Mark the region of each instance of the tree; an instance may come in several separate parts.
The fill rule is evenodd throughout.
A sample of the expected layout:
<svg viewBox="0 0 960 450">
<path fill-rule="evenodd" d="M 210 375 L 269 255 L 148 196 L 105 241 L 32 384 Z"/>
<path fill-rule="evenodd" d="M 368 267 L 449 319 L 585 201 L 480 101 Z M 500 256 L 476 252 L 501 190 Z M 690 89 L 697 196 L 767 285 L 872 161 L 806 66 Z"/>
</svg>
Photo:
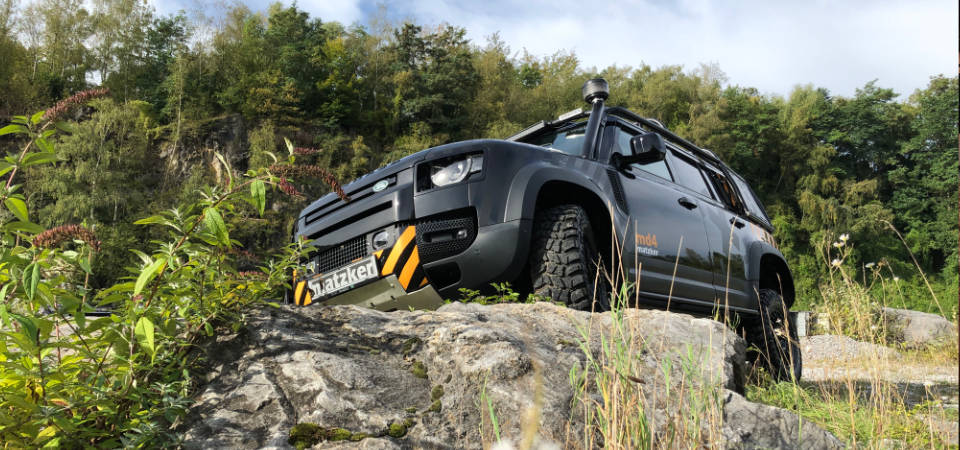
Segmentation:
<svg viewBox="0 0 960 450">
<path fill-rule="evenodd" d="M 83 2 L 79 0 L 39 0 L 24 9 L 25 32 L 33 45 L 30 49 L 34 55 L 33 81 L 44 86 L 49 99 L 55 99 L 83 89 L 86 85 L 86 75 L 91 62 L 91 52 L 84 44 L 91 35 L 93 30 L 89 12 L 82 6 Z"/>
<path fill-rule="evenodd" d="M 925 265 L 924 270 L 956 273 L 957 253 L 957 211 L 958 161 L 957 147 L 958 125 L 958 77 L 948 78 L 940 76 L 931 79 L 927 88 L 916 92 L 910 97 L 908 110 L 912 112 L 912 120 L 908 123 L 915 135 L 899 149 L 897 166 L 890 171 L 889 176 L 892 192 L 891 204 L 895 214 L 897 227 L 906 231 L 906 238 L 912 249 Z"/>
<path fill-rule="evenodd" d="M 92 103 L 96 111 L 88 120 L 75 124 L 73 134 L 63 136 L 58 146 L 59 161 L 54 166 L 47 166 L 30 173 L 26 188 L 34 210 L 38 210 L 42 225 L 48 227 L 68 223 L 84 223 L 95 228 L 104 244 L 104 251 L 97 264 L 102 270 L 95 271 L 106 281 L 117 277 L 116 268 L 124 265 L 130 257 L 126 249 L 147 238 L 142 233 L 142 227 L 133 227 L 132 222 L 140 218 L 151 206 L 155 191 L 161 179 L 161 164 L 142 126 L 138 110 L 130 105 L 119 105 L 110 100 L 99 100 Z"/>
<path fill-rule="evenodd" d="M 436 133 L 447 135 L 451 139 L 460 139 L 468 123 L 465 106 L 473 100 L 478 85 L 479 79 L 473 64 L 473 57 L 464 29 L 445 25 L 432 33 L 424 33 L 421 27 L 408 23 L 394 33 L 395 41 L 392 49 L 396 54 L 394 82 L 395 81 L 394 114 L 403 130 L 415 122 L 425 122 Z"/>
</svg>

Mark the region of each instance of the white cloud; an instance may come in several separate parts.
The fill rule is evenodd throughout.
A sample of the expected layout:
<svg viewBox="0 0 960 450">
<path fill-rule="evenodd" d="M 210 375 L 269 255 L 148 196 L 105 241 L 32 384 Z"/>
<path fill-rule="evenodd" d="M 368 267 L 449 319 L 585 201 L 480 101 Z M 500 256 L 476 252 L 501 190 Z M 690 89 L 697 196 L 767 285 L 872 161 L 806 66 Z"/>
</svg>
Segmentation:
<svg viewBox="0 0 960 450">
<path fill-rule="evenodd" d="M 310 13 L 312 17 L 317 17 L 325 22 L 336 21 L 345 25 L 349 25 L 355 22 L 361 23 L 364 18 L 363 12 L 360 6 L 360 1 L 356 0 L 301 0 L 296 3 L 299 8 Z"/>
<path fill-rule="evenodd" d="M 461 3 L 431 0 L 394 2 L 388 5 L 392 16 L 412 18 L 419 23 L 432 24 L 444 22 L 465 27 L 471 40 L 482 45 L 488 35 L 499 31 L 503 40 L 515 50 L 525 49 L 540 57 L 562 50 L 574 50 L 585 67 L 636 66 L 642 62 L 654 66 L 679 64 L 691 70 L 701 63 L 715 62 L 728 74 L 731 83 L 756 87 L 763 92 L 787 95 L 794 85 L 811 83 L 841 95 L 853 95 L 856 88 L 875 78 L 879 85 L 908 95 L 915 89 L 924 87 L 932 74 L 953 74 L 958 30 L 957 26 L 958 6 L 956 1 L 932 0 L 910 2 L 868 1 L 836 2 L 823 0 L 807 2 L 772 2 L 763 0 L 714 2 L 706 0 L 595 1 L 586 4 L 571 0 L 540 2 L 490 1 Z"/>
<path fill-rule="evenodd" d="M 559 51 L 575 51 L 584 67 L 637 66 L 643 63 L 656 67 L 664 65 L 682 65 L 690 71 L 702 63 L 715 62 L 728 75 L 730 83 L 755 87 L 763 92 L 785 95 L 796 85 L 809 83 L 829 89 L 834 94 L 850 96 L 868 81 L 878 78 L 878 85 L 907 95 L 927 84 L 930 75 L 954 74 L 958 37 L 958 3 L 954 0 L 920 0 L 909 2 L 874 0 L 784 2 L 765 0 L 602 0 L 585 3 L 574 0 L 491 0 L 487 1 L 389 0 L 384 4 L 392 21 L 408 19 L 425 26 L 447 23 L 466 28 L 470 39 L 480 46 L 496 31 L 515 53 L 525 49 L 535 56 L 551 55 Z M 335 20 L 345 24 L 368 22 L 379 6 L 378 0 L 299 0 L 296 6 L 325 21 Z M 160 13 L 202 8 L 209 4 L 199 0 L 151 0 Z M 254 10 L 265 10 L 271 0 L 248 0 L 244 3 Z"/>
</svg>

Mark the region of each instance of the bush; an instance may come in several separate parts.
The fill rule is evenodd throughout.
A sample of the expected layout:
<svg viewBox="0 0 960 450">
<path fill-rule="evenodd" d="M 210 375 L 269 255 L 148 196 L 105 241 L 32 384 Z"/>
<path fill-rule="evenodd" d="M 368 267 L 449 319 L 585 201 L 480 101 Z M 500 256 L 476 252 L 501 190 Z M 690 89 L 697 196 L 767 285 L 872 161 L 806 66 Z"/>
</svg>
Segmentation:
<svg viewBox="0 0 960 450">
<path fill-rule="evenodd" d="M 13 134 L 25 138 L 21 152 L 0 162 L 0 175 L 7 175 L 0 199 L 9 214 L 0 215 L 0 298 L 0 442 L 13 447 L 156 447 L 177 439 L 167 430 L 185 413 L 194 380 L 191 371 L 197 361 L 192 345 L 225 324 L 239 325 L 246 310 L 276 294 L 300 251 L 292 244 L 275 259 L 248 272 L 237 271 L 237 241 L 231 239 L 232 224 L 252 212 L 264 214 L 266 187 L 279 181 L 266 169 L 252 170 L 240 177 L 220 158 L 230 177 L 223 185 L 202 190 L 186 204 L 135 223 L 162 228 L 165 238 L 133 251 L 140 259 L 118 283 L 96 292 L 89 282 L 101 244 L 93 231 L 81 225 L 62 225 L 46 230 L 32 221 L 15 176 L 26 168 L 51 163 L 58 158 L 50 139 L 59 131 L 70 128 L 56 119 L 70 108 L 107 92 L 89 91 L 75 95 L 44 112 L 14 118 L 13 123 L 0 129 L 0 135 Z"/>
</svg>

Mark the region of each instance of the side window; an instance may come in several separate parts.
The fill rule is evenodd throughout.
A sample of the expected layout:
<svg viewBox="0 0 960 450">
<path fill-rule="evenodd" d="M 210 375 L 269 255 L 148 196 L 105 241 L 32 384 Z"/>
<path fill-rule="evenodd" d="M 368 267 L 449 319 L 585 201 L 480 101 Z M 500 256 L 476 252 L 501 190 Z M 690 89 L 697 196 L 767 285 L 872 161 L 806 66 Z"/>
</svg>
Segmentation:
<svg viewBox="0 0 960 450">
<path fill-rule="evenodd" d="M 708 177 L 722 201 L 731 209 L 738 212 L 742 210 L 743 206 L 739 198 L 736 194 L 726 177 L 720 173 L 712 170 L 707 170 Z"/>
<path fill-rule="evenodd" d="M 761 203 L 747 183 L 739 175 L 733 174 L 733 179 L 737 186 L 743 198 L 747 210 L 757 217 L 766 221 L 770 222 Z"/>
<path fill-rule="evenodd" d="M 675 172 L 677 175 L 677 183 L 683 186 L 700 193 L 709 198 L 713 198 L 699 168 L 692 162 L 674 153 L 672 161 Z"/>
<path fill-rule="evenodd" d="M 529 143 L 575 156 L 582 156 L 585 134 L 585 124 L 564 130 L 539 136 L 529 141 Z"/>
<path fill-rule="evenodd" d="M 665 161 L 661 160 L 645 164 L 633 164 L 632 167 L 642 170 L 670 181 L 674 181 Z M 617 152 L 623 155 L 631 155 L 630 139 L 636 134 L 631 131 L 618 127 L 616 129 L 616 140 L 612 151 Z"/>
</svg>

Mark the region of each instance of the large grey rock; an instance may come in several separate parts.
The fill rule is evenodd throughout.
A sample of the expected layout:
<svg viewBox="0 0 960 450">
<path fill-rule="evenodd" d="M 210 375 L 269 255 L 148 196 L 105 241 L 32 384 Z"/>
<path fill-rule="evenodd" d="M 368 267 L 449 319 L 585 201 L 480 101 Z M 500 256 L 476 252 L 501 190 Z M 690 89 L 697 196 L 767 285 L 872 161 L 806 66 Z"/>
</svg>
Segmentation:
<svg viewBox="0 0 960 450">
<path fill-rule="evenodd" d="M 639 391 L 639 397 L 625 414 L 644 412 L 653 440 L 687 439 L 690 445 L 739 447 L 747 442 L 740 431 L 780 433 L 783 429 L 724 422 L 724 392 L 742 391 L 744 342 L 719 322 L 655 310 L 627 310 L 618 329 L 610 313 L 594 314 L 574 311 L 547 303 L 486 306 L 454 303 L 435 311 L 401 311 L 386 313 L 350 306 L 267 309 L 252 312 L 248 326 L 241 333 L 220 337 L 206 348 L 209 368 L 208 379 L 183 427 L 186 448 L 288 448 L 288 433 L 297 424 L 315 424 L 325 429 L 342 428 L 343 436 L 362 439 L 358 442 L 321 442 L 320 448 L 480 448 L 495 442 L 488 404 L 494 408 L 502 439 L 517 443 L 531 437 L 545 446 L 582 447 L 585 442 L 603 443 L 600 433 L 585 433 L 585 414 L 607 398 Z M 599 393 L 592 374 L 585 383 L 585 392 L 577 396 L 578 376 L 592 361 L 599 362 L 604 374 L 621 381 L 614 392 Z M 610 362 L 610 335 L 626 335 L 619 366 Z M 387 436 L 392 424 L 396 437 Z"/>
<path fill-rule="evenodd" d="M 725 446 L 729 448 L 747 449 L 841 449 L 845 447 L 843 443 L 829 432 L 805 420 L 800 420 L 797 415 L 784 409 L 750 402 L 740 395 L 734 392 L 727 391 L 724 406 L 724 427 L 723 432 L 726 439 Z"/>
<path fill-rule="evenodd" d="M 884 308 L 882 312 L 883 319 L 889 336 L 893 342 L 901 343 L 909 347 L 919 347 L 948 342 L 957 341 L 957 325 L 939 315 L 910 310 L 889 308 Z"/>
<path fill-rule="evenodd" d="M 895 360 L 900 358 L 900 353 L 891 348 L 876 344 L 858 341 L 847 336 L 835 335 L 816 335 L 799 339 L 803 357 L 804 369 L 808 366 L 815 366 L 853 360 Z"/>
</svg>

